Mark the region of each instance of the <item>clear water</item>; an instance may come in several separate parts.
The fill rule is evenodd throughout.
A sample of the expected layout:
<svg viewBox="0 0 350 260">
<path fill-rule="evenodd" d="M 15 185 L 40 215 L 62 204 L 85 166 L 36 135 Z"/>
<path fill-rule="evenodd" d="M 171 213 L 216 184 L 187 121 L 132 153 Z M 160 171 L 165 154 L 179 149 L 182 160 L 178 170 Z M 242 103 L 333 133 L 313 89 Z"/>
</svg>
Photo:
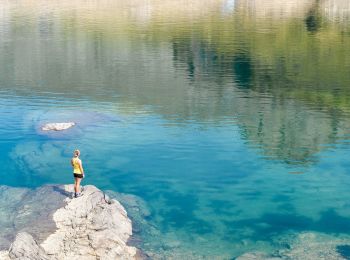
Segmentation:
<svg viewBox="0 0 350 260">
<path fill-rule="evenodd" d="M 345 238 L 350 234 L 349 174 L 350 108 L 350 4 L 346 1 L 258 0 L 250 1 L 230 0 L 182 1 L 160 0 L 142 1 L 21 0 L 0 2 L 0 185 L 35 187 L 48 183 L 67 183 L 72 181 L 69 160 L 75 147 L 81 150 L 87 176 L 84 182 L 106 189 L 138 195 L 147 203 L 151 214 L 146 222 L 160 232 L 153 233 L 141 229 L 142 247 L 145 251 L 163 254 L 174 251 L 188 256 L 228 259 L 253 251 L 272 253 L 284 246 L 280 237 L 310 232 Z M 73 120 L 79 124 L 68 132 L 47 134 L 40 131 L 42 123 Z"/>
</svg>

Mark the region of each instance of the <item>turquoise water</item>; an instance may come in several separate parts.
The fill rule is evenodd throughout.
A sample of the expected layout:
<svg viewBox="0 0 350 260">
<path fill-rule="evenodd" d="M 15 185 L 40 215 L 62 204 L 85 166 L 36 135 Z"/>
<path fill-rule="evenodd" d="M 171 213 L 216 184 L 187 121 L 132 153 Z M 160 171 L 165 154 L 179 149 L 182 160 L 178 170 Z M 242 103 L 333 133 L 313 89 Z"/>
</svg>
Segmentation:
<svg viewBox="0 0 350 260">
<path fill-rule="evenodd" d="M 270 253 L 289 248 L 291 238 L 307 232 L 326 236 L 326 240 L 342 239 L 343 245 L 337 249 L 343 256 L 347 255 L 346 246 L 350 243 L 349 164 L 350 54 L 349 5 L 343 1 L 307 2 L 289 1 L 279 4 L 272 1 L 207 1 L 206 6 L 195 0 L 189 9 L 182 2 L 175 6 L 172 1 L 92 2 L 94 1 L 42 2 L 21 1 L 1 4 L 0 43 L 0 145 L 0 184 L 18 187 L 36 187 L 49 183 L 67 183 L 72 181 L 69 161 L 73 150 L 79 147 L 86 172 L 85 184 L 93 184 L 102 189 L 137 195 L 145 201 L 150 212 L 146 223 L 137 234 L 141 239 L 138 245 L 147 252 L 181 258 L 204 258 L 231 259 L 247 252 L 258 251 Z M 77 126 L 64 132 L 44 133 L 39 129 L 45 122 L 75 121 Z"/>
</svg>

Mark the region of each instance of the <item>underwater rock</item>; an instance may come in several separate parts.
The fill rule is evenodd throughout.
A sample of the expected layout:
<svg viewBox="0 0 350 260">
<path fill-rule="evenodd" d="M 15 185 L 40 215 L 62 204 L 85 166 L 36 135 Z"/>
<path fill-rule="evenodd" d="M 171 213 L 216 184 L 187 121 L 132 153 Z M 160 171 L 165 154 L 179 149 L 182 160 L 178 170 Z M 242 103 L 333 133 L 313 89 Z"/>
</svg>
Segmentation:
<svg viewBox="0 0 350 260">
<path fill-rule="evenodd" d="M 315 259 L 336 260 L 349 259 L 348 256 L 344 256 L 337 248 L 341 245 L 349 245 L 350 243 L 349 237 L 343 238 L 331 235 L 315 232 L 303 232 L 298 234 L 291 244 L 289 249 L 279 250 L 279 254 L 283 256 L 284 258 L 300 260 L 311 260 Z"/>
<path fill-rule="evenodd" d="M 132 234 L 132 225 L 123 206 L 116 200 L 108 198 L 102 191 L 91 185 L 85 186 L 81 197 L 73 199 L 66 197 L 74 190 L 72 185 L 66 186 L 50 186 L 60 190 L 64 198 L 65 205 L 59 208 L 53 213 L 52 217 L 56 227 L 46 239 L 39 245 L 34 239 L 41 231 L 36 228 L 28 229 L 28 233 L 19 233 L 16 237 L 9 250 L 0 252 L 0 259 L 50 259 L 54 260 L 77 259 L 137 259 L 138 255 L 137 248 L 127 245 L 128 240 Z M 35 224 L 40 226 L 40 220 Z M 47 210 L 42 206 L 42 211 Z M 35 223 L 29 222 L 34 225 Z"/>
<path fill-rule="evenodd" d="M 236 258 L 236 260 L 279 260 L 283 258 L 275 257 L 271 257 L 265 254 L 265 253 L 256 252 L 252 252 L 250 253 L 246 253 Z"/>
<path fill-rule="evenodd" d="M 66 204 L 63 200 L 68 196 L 64 192 L 64 187 L 55 185 L 47 185 L 36 189 L 18 188 L 6 186 L 0 186 L 0 212 L 1 210 L 0 219 L 0 250 L 9 248 L 10 244 L 14 240 L 17 233 L 22 232 L 30 233 L 39 244 L 44 240 L 56 229 L 56 225 L 53 220 L 53 215 L 56 210 Z"/>
<path fill-rule="evenodd" d="M 40 128 L 44 131 L 60 131 L 68 129 L 74 126 L 76 124 L 73 122 L 63 122 L 61 123 L 48 123 L 41 127 L 43 128 Z"/>
<path fill-rule="evenodd" d="M 283 249 L 279 249 L 272 255 L 262 252 L 248 252 L 236 258 L 238 260 L 275 260 L 282 259 L 305 260 L 313 260 L 317 259 L 330 260 L 342 260 L 349 259 L 350 253 L 350 241 L 349 237 L 341 237 L 315 232 L 300 232 L 302 233 L 287 234 L 279 237 L 277 242 L 289 245 Z"/>
</svg>

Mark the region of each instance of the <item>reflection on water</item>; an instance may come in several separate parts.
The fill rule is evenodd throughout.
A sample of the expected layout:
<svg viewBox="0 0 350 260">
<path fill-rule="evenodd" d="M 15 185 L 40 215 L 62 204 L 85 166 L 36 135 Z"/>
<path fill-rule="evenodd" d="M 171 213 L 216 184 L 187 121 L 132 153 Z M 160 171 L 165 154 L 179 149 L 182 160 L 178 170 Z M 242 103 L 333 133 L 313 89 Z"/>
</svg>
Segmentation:
<svg viewBox="0 0 350 260">
<path fill-rule="evenodd" d="M 67 182 L 60 173 L 68 170 L 63 166 L 71 150 L 80 145 L 85 150 L 91 171 L 100 171 L 100 165 L 105 165 L 104 176 L 92 176 L 90 181 L 104 187 L 138 195 L 147 201 L 152 209 L 152 222 L 166 241 L 165 246 L 152 239 L 148 231 L 141 234 L 146 250 L 165 253 L 170 250 L 188 253 L 184 244 L 195 241 L 193 248 L 186 248 L 195 255 L 210 254 L 229 258 L 253 249 L 271 251 L 281 247 L 276 238 L 291 230 L 333 233 L 344 233 L 341 224 L 348 225 L 346 201 L 335 190 L 347 193 L 346 152 L 349 134 L 350 84 L 350 2 L 344 0 L 306 1 L 300 0 L 278 1 L 209 0 L 203 1 L 117 1 L 29 1 L 5 2 L 0 5 L 0 115 L 5 125 L 0 130 L 2 172 L 13 173 L 2 180 L 5 184 L 31 186 L 49 182 Z M 71 115 L 78 109 L 84 117 L 91 117 L 80 128 L 64 137 L 38 136 L 34 130 L 39 122 Z M 327 219 L 332 219 L 337 223 L 324 229 Z M 55 177 L 46 174 L 49 169 Z"/>
<path fill-rule="evenodd" d="M 209 1 L 205 6 L 195 1 L 189 10 L 184 3 L 174 6 L 174 1 L 164 1 L 120 3 L 103 2 L 97 5 L 93 2 L 84 3 L 83 7 L 77 8 L 79 2 L 69 2 L 59 5 L 52 3 L 41 6 L 36 2 L 24 0 L 23 5 L 3 5 L 1 35 L 1 55 L 3 59 L 1 65 L 2 85 L 10 87 L 17 86 L 16 93 L 38 91 L 42 96 L 46 93 L 59 93 L 96 100 L 113 101 L 113 97 L 119 96 L 118 102 L 133 103 L 137 106 L 151 105 L 155 112 L 177 120 L 191 119 L 214 123 L 223 122 L 228 117 L 234 118 L 241 127 L 245 138 L 261 147 L 270 156 L 289 162 L 306 162 L 321 149 L 319 145 L 333 143 L 346 132 L 347 126 L 346 114 L 349 106 L 348 86 L 350 61 L 348 28 L 344 26 L 349 8 L 348 1 L 316 1 L 312 4 L 301 1 Z"/>
</svg>

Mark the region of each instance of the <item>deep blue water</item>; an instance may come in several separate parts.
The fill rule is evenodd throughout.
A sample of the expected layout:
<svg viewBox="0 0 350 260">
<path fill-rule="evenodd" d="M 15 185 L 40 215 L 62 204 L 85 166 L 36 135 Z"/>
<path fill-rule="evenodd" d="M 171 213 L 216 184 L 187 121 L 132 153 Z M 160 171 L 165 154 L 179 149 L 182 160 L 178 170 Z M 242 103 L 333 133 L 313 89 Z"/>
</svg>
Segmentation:
<svg viewBox="0 0 350 260">
<path fill-rule="evenodd" d="M 88 2 L 82 7 L 80 1 L 38 4 L 19 1 L 15 3 L 3 3 L 0 30 L 0 117 L 0 184 L 18 187 L 35 187 L 49 183 L 70 183 L 72 179 L 69 161 L 73 150 L 79 148 L 86 172 L 85 184 L 93 184 L 102 189 L 137 195 L 145 201 L 151 213 L 139 235 L 142 239 L 141 247 L 148 252 L 202 257 L 229 259 L 250 251 L 274 252 L 291 247 L 291 239 L 305 232 L 327 235 L 335 239 L 348 239 L 350 224 L 349 125 L 349 72 L 350 37 L 347 16 L 336 12 L 329 14 L 327 4 L 293 6 L 294 0 L 280 5 L 277 13 L 267 4 L 255 9 L 245 2 L 209 1 L 207 8 L 195 2 L 189 11 L 177 6 L 179 15 L 172 15 L 172 5 L 168 2 L 121 4 Z M 44 123 L 74 121 L 78 126 L 64 132 L 44 133 L 39 129 Z M 349 254 L 346 242 L 337 249 L 343 256 Z M 291 3 L 293 12 L 287 8 Z"/>
</svg>

